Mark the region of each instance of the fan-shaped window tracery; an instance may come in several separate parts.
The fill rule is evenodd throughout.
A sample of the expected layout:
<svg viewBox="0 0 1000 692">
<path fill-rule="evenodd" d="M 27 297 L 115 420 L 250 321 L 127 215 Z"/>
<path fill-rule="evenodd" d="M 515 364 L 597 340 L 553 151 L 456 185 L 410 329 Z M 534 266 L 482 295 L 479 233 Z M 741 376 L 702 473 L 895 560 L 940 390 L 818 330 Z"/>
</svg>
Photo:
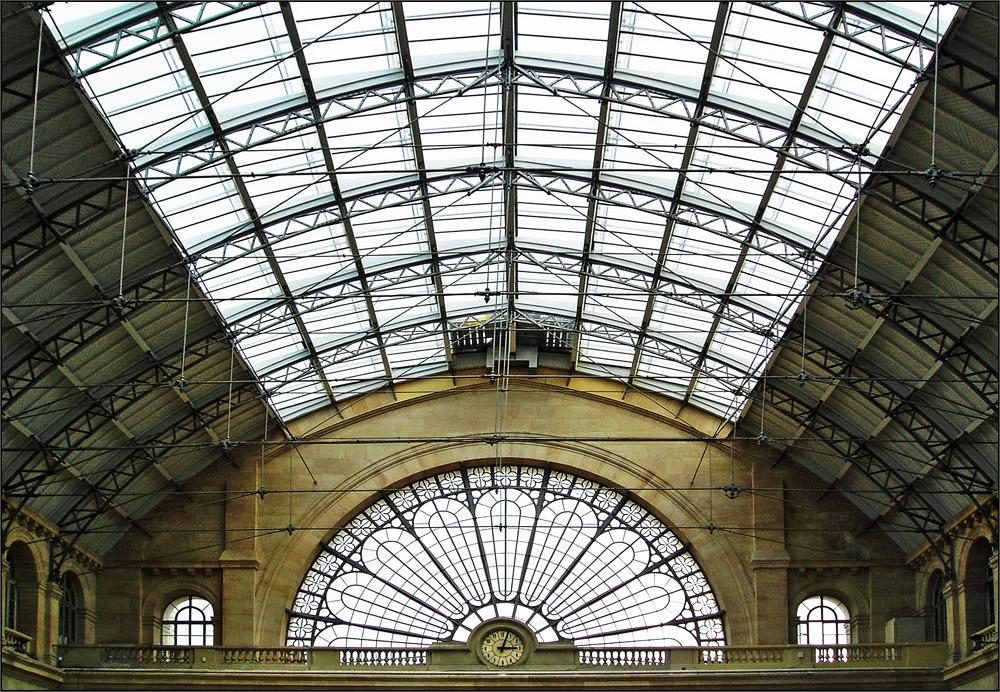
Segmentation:
<svg viewBox="0 0 1000 692">
<path fill-rule="evenodd" d="M 540 642 L 570 641 L 581 647 L 725 645 L 722 615 L 710 585 L 687 548 L 661 521 L 620 493 L 565 473 L 529 467 L 487 467 L 443 473 L 390 493 L 357 516 L 328 542 L 308 571 L 291 608 L 287 642 L 292 646 L 424 647 L 439 641 L 467 641 L 472 631 L 483 622 L 502 617 L 518 619 L 532 629 Z"/>
</svg>

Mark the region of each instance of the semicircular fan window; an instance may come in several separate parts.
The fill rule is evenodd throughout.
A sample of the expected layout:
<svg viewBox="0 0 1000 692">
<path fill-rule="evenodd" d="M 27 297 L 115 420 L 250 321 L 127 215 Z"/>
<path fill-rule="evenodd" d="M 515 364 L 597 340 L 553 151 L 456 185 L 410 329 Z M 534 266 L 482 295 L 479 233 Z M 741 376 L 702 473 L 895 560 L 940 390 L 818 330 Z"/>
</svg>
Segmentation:
<svg viewBox="0 0 1000 692">
<path fill-rule="evenodd" d="M 691 553 L 663 523 L 620 493 L 566 473 L 527 467 L 497 466 L 443 473 L 387 494 L 338 531 L 308 570 L 291 608 L 287 640 L 290 646 L 347 647 L 425 647 L 440 641 L 466 642 L 478 624 L 500 617 L 514 618 L 533 630 L 540 643 L 569 641 L 580 647 L 725 646 L 722 617 L 711 588 Z"/>
</svg>

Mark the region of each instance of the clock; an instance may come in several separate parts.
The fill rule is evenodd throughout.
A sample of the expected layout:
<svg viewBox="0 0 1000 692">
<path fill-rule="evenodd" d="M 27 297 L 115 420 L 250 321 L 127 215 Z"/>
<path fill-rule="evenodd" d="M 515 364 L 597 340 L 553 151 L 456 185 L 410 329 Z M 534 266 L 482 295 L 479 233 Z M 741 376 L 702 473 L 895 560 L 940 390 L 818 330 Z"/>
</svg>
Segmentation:
<svg viewBox="0 0 1000 692">
<path fill-rule="evenodd" d="M 512 629 L 504 627 L 492 630 L 481 639 L 479 645 L 479 655 L 485 662 L 498 667 L 508 667 L 519 663 L 524 659 L 526 652 L 525 643 L 520 634 Z"/>
</svg>

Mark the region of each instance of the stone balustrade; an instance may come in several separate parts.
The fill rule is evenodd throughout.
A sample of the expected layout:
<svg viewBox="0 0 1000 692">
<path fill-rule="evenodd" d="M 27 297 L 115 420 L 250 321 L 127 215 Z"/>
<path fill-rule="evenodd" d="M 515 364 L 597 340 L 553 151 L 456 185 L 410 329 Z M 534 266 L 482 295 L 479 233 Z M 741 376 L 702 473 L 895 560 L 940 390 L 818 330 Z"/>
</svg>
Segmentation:
<svg viewBox="0 0 1000 692">
<path fill-rule="evenodd" d="M 733 669 L 782 670 L 804 668 L 941 668 L 946 664 L 947 644 L 863 644 L 832 647 L 798 646 L 648 648 L 579 649 L 566 645 L 540 646 L 522 668 L 537 670 L 576 670 L 625 669 L 659 671 Z M 483 668 L 472 653 L 462 645 L 447 645 L 428 649 L 374 648 L 326 649 L 234 647 L 118 646 L 87 646 L 65 645 L 59 647 L 60 666 L 65 669 L 142 669 L 241 670 L 306 670 L 310 671 L 375 669 L 434 670 L 444 667 Z"/>
<path fill-rule="evenodd" d="M 225 647 L 221 649 L 223 663 L 230 664 L 274 664 L 278 665 L 293 664 L 308 664 L 310 650 L 301 648 L 249 648 Z"/>
<path fill-rule="evenodd" d="M 345 666 L 405 667 L 421 666 L 426 665 L 428 660 L 427 651 L 422 649 L 344 649 L 340 650 L 340 663 Z"/>
<path fill-rule="evenodd" d="M 32 637 L 12 629 L 5 627 L 3 635 L 3 648 L 11 650 L 21 654 L 30 655 L 31 650 Z"/>
<path fill-rule="evenodd" d="M 100 648 L 100 660 L 103 667 L 109 667 L 154 664 L 192 664 L 194 649 L 190 647 L 168 646 L 140 647 L 132 646 L 108 646 Z"/>
<path fill-rule="evenodd" d="M 972 651 L 975 652 L 986 648 L 991 645 L 996 646 L 998 640 L 997 633 L 997 626 L 993 624 L 971 635 L 970 638 L 973 643 Z"/>
</svg>

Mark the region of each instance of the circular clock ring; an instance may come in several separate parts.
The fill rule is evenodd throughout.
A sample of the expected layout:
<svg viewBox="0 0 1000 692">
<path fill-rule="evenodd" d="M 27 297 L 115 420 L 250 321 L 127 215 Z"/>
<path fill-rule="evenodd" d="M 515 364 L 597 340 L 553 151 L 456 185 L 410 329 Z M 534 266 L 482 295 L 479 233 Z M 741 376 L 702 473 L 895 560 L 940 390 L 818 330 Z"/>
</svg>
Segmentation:
<svg viewBox="0 0 1000 692">
<path fill-rule="evenodd" d="M 479 651 L 481 658 L 490 664 L 499 667 L 506 667 L 514 665 L 522 661 L 526 653 L 525 643 L 520 635 L 512 629 L 503 627 L 493 630 L 485 635 L 480 642 Z"/>
<path fill-rule="evenodd" d="M 538 645 L 532 632 L 520 622 L 507 618 L 499 618 L 484 623 L 475 629 L 469 641 L 469 646 L 483 664 L 497 668 L 507 668 L 524 663 Z"/>
</svg>

